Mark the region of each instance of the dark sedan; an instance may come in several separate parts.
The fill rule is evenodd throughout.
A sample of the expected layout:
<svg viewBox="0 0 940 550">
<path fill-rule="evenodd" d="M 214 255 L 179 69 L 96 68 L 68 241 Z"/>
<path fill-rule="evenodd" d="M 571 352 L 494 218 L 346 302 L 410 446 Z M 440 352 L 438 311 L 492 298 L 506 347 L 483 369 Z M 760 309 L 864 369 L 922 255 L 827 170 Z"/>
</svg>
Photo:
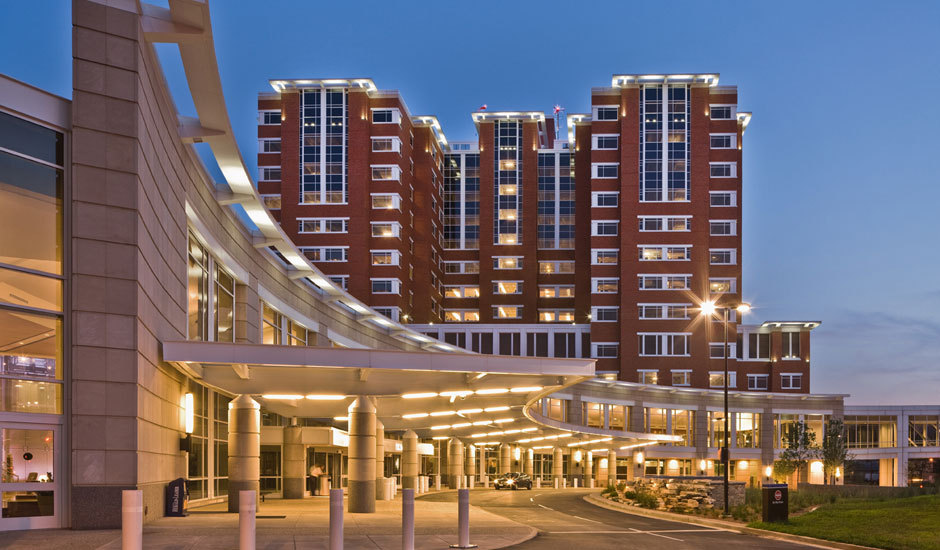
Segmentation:
<svg viewBox="0 0 940 550">
<path fill-rule="evenodd" d="M 514 490 L 519 489 L 526 489 L 531 490 L 533 486 L 533 482 L 531 478 L 524 473 L 515 472 L 513 473 L 507 473 L 497 478 L 494 482 L 494 487 L 496 490 L 503 489 L 510 489 Z"/>
</svg>

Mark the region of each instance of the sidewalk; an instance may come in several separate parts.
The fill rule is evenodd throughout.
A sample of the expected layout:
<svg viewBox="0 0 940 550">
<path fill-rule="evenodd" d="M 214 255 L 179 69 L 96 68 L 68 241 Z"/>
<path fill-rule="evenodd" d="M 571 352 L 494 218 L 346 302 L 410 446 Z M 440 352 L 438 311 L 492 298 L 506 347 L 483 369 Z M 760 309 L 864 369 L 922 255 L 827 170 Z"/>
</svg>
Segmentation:
<svg viewBox="0 0 940 550">
<path fill-rule="evenodd" d="M 286 500 L 269 499 L 260 505 L 257 515 L 257 549 L 328 549 L 329 521 L 329 498 L 315 497 L 302 500 Z M 154 550 L 223 549 L 238 549 L 238 515 L 224 512 L 224 503 L 191 510 L 190 516 L 183 518 L 164 518 L 144 525 L 143 547 Z M 376 501 L 376 514 L 344 514 L 345 549 L 350 550 L 401 549 L 401 501 L 398 497 L 395 501 Z M 36 530 L 3 533 L 0 537 L 0 548 L 32 550 L 47 548 L 78 550 L 120 550 L 120 530 L 94 531 Z M 415 499 L 415 549 L 441 549 L 457 543 L 457 509 L 455 503 L 432 502 Z M 470 512 L 471 542 L 484 550 L 501 548 L 521 543 L 535 536 L 536 530 L 471 506 Z"/>
</svg>

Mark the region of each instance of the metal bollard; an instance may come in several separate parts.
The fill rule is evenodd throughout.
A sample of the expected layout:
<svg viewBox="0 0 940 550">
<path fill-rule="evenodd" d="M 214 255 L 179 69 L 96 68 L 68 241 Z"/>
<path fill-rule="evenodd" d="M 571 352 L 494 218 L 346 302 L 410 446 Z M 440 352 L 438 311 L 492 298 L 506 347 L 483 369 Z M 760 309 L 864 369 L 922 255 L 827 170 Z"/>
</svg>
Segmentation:
<svg viewBox="0 0 940 550">
<path fill-rule="evenodd" d="M 143 516 L 142 491 L 138 490 L 124 490 L 122 493 L 122 550 L 142 550 L 142 530 Z"/>
<path fill-rule="evenodd" d="M 562 481 L 562 489 L 566 489 L 567 487 L 567 478 L 562 478 L 561 483 Z"/>
<path fill-rule="evenodd" d="M 473 476 L 469 476 L 468 481 L 469 481 L 468 486 L 468 488 L 473 489 L 475 486 L 475 477 Z"/>
<path fill-rule="evenodd" d="M 470 544 L 469 513 L 469 502 L 470 498 L 468 489 L 460 489 L 458 492 L 458 544 L 449 546 L 452 548 L 464 549 L 475 548 L 478 546 Z"/>
<path fill-rule="evenodd" d="M 256 496 L 255 491 L 251 490 L 239 491 L 239 550 L 255 550 L 256 542 Z"/>
<path fill-rule="evenodd" d="M 440 491 L 441 489 L 441 475 L 437 474 L 436 476 L 435 474 L 434 485 L 435 491 Z"/>
<path fill-rule="evenodd" d="M 414 550 L 414 489 L 402 489 L 402 550 Z"/>
<path fill-rule="evenodd" d="M 553 485 L 554 489 L 558 489 L 560 484 L 560 481 L 558 477 L 555 477 L 553 480 Z"/>
<path fill-rule="evenodd" d="M 344 527 L 343 520 L 343 489 L 330 489 L 330 517 L 329 546 L 330 550 L 343 550 L 344 541 L 343 532 Z"/>
<path fill-rule="evenodd" d="M 575 477 L 573 480 L 573 486 L 574 488 L 578 488 L 579 486 L 579 478 Z"/>
<path fill-rule="evenodd" d="M 541 477 L 536 477 L 535 482 L 535 487 L 537 488 L 541 488 Z"/>
</svg>

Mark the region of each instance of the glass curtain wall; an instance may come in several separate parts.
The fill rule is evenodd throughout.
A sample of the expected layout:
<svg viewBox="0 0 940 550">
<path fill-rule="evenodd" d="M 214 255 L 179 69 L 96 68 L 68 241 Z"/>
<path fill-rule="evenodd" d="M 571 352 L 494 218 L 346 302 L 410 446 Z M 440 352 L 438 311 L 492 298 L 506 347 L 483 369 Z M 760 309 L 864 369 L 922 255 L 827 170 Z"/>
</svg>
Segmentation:
<svg viewBox="0 0 940 550">
<path fill-rule="evenodd" d="M 65 166 L 66 136 L 62 133 L 0 111 L 0 505 L 0 530 L 59 526 L 63 496 L 61 490 L 62 436 L 65 366 L 63 359 L 64 288 Z"/>
</svg>

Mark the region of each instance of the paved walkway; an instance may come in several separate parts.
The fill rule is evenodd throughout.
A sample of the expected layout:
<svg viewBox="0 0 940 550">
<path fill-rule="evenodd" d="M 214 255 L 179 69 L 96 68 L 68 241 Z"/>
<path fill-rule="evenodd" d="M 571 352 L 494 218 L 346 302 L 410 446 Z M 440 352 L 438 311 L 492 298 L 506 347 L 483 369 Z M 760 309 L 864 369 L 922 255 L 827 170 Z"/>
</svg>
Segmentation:
<svg viewBox="0 0 940 550">
<path fill-rule="evenodd" d="M 329 521 L 329 498 L 315 497 L 300 501 L 269 499 L 259 507 L 257 523 L 257 548 L 269 550 L 324 549 L 328 547 Z M 186 518 L 164 518 L 144 525 L 143 548 L 157 550 L 222 549 L 238 549 L 238 515 L 224 513 L 224 504 L 194 509 Z M 401 500 L 391 501 L 378 501 L 376 514 L 345 514 L 345 550 L 401 549 Z M 120 530 L 94 531 L 36 530 L 0 533 L 0 548 L 35 550 L 49 548 L 76 550 L 120 550 Z M 438 502 L 415 499 L 415 549 L 442 549 L 457 543 L 456 503 Z M 476 507 L 470 507 L 471 542 L 484 550 L 501 548 L 518 544 L 536 535 L 536 530 Z"/>
</svg>

